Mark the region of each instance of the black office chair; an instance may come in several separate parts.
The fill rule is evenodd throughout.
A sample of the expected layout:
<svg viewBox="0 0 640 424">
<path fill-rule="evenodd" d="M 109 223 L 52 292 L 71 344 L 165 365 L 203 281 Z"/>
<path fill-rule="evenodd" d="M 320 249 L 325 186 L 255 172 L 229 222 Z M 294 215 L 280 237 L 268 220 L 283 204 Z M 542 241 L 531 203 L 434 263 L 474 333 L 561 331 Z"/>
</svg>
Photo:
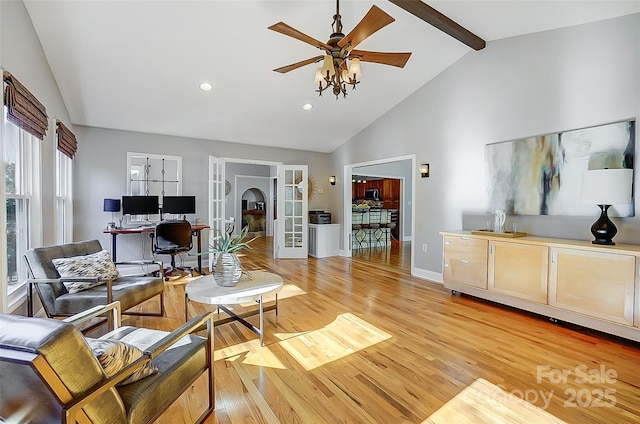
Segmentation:
<svg viewBox="0 0 640 424">
<path fill-rule="evenodd" d="M 164 270 L 165 280 L 167 280 L 174 270 L 181 270 L 191 272 L 191 268 L 180 267 L 176 267 L 175 260 L 175 256 L 181 252 L 187 252 L 191 250 L 193 246 L 191 224 L 185 220 L 165 220 L 158 223 L 155 228 L 154 237 L 153 254 L 167 254 L 171 255 L 171 261 L 170 268 Z"/>
</svg>

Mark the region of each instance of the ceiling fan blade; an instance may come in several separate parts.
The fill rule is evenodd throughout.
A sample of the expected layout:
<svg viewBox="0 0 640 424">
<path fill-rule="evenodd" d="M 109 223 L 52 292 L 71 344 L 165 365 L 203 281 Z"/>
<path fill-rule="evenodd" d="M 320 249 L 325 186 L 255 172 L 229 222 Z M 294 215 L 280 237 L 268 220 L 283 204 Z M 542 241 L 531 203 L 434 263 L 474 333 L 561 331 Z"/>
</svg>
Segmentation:
<svg viewBox="0 0 640 424">
<path fill-rule="evenodd" d="M 375 52 L 356 50 L 351 50 L 349 57 L 353 57 L 355 56 L 360 57 L 361 61 L 370 62 L 393 66 L 403 68 L 407 62 L 412 53 L 395 53 L 379 52 Z"/>
<path fill-rule="evenodd" d="M 279 22 L 267 28 L 269 29 L 294 38 L 304 42 L 312 45 L 315 47 L 321 48 L 327 51 L 331 51 L 331 46 L 325 43 L 315 39 L 282 22 Z"/>
<path fill-rule="evenodd" d="M 351 43 L 351 47 L 353 48 L 378 30 L 395 21 L 396 20 L 374 4 L 371 8 L 358 24 L 341 40 L 336 44 L 342 48 L 348 43 Z"/>
<path fill-rule="evenodd" d="M 274 69 L 274 71 L 278 72 L 283 74 L 303 66 L 316 62 L 318 62 L 324 58 L 324 55 L 320 55 L 315 57 L 282 67 Z"/>
<path fill-rule="evenodd" d="M 419 0 L 390 0 L 391 3 L 395 4 L 410 13 L 414 15 L 467 45 L 475 50 L 480 50 L 486 47 L 486 42 L 484 40 L 436 10 Z"/>
</svg>

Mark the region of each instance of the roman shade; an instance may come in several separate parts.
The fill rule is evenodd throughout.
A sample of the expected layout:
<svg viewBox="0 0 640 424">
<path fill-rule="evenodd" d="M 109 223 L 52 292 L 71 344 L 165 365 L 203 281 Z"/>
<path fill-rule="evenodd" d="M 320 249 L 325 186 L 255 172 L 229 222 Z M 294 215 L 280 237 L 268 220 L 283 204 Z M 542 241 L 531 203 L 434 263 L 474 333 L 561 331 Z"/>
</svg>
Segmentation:
<svg viewBox="0 0 640 424">
<path fill-rule="evenodd" d="M 48 118 L 45 107 L 35 97 L 35 96 L 10 73 L 5 71 L 3 74 L 3 79 L 6 84 L 4 92 L 4 103 L 8 110 L 7 119 L 13 123 L 41 140 L 45 137 L 48 127 Z"/>
<path fill-rule="evenodd" d="M 57 149 L 63 153 L 70 158 L 73 159 L 77 149 L 77 142 L 74 133 L 69 130 L 60 120 L 56 120 L 56 127 Z"/>
</svg>

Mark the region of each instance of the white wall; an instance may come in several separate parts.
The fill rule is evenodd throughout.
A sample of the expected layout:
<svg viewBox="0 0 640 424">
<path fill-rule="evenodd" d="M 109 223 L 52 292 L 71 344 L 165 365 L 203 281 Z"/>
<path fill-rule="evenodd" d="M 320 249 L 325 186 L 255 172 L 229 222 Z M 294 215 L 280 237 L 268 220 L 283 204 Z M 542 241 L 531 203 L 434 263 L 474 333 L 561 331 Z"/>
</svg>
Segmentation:
<svg viewBox="0 0 640 424">
<path fill-rule="evenodd" d="M 75 131 L 41 46 L 22 1 L 0 1 L 1 20 L 0 25 L 0 68 L 9 72 L 28 88 L 41 103 L 45 105 L 50 123 L 47 135 L 41 146 L 41 161 L 42 216 L 43 220 L 41 241 L 45 245 L 55 243 L 55 180 L 54 176 L 56 147 L 55 140 L 55 119 L 61 120 L 71 131 Z"/>
<path fill-rule="evenodd" d="M 471 52 L 333 153 L 331 166 L 339 171 L 344 165 L 415 153 L 418 163 L 430 162 L 430 178 L 416 178 L 416 213 L 415 244 L 428 244 L 428 252 L 416 251 L 415 267 L 440 274 L 442 257 L 440 230 L 483 228 L 488 211 L 484 163 L 484 146 L 490 143 L 591 126 L 638 117 L 640 113 L 640 48 L 640 14 L 610 20 L 489 42 L 484 50 Z M 517 218 L 519 230 L 539 235 L 591 240 L 589 228 L 597 216 L 597 207 L 592 218 L 537 216 Z M 640 243 L 640 217 L 614 220 L 619 229 L 616 242 Z M 343 196 L 340 188 L 332 194 L 332 203 Z M 636 211 L 640 211 L 640 191 L 636 188 Z M 640 186 L 640 174 L 636 165 L 635 187 Z M 640 143 L 636 141 L 636 164 L 640 149 Z M 342 222 L 342 211 L 335 217 Z"/>
<path fill-rule="evenodd" d="M 74 239 L 79 240 L 99 238 L 104 248 L 110 248 L 111 244 L 110 236 L 102 232 L 111 216 L 101 210 L 103 198 L 110 197 L 119 197 L 126 193 L 127 181 L 126 158 L 127 152 L 151 153 L 182 156 L 183 193 L 197 196 L 196 217 L 202 218 L 206 223 L 208 214 L 207 192 L 208 186 L 208 156 L 224 157 L 279 162 L 287 164 L 309 164 L 310 175 L 317 175 L 316 180 L 323 184 L 325 194 L 328 186 L 328 155 L 297 150 L 272 148 L 206 140 L 78 126 L 76 134 L 80 141 L 74 173 L 74 194 L 76 198 L 74 221 Z M 123 260 L 150 257 L 151 245 L 148 235 L 118 235 L 118 260 Z M 320 194 L 313 198 L 314 208 L 328 208 L 328 195 Z"/>
</svg>

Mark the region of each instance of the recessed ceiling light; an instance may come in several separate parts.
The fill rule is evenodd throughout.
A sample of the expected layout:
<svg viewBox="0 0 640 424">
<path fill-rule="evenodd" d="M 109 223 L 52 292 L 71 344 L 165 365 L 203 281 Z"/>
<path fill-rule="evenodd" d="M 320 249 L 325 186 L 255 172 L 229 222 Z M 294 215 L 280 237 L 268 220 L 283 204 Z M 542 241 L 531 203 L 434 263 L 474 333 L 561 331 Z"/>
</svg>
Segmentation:
<svg viewBox="0 0 640 424">
<path fill-rule="evenodd" d="M 308 103 L 304 105 L 303 104 L 303 109 L 305 110 L 309 110 L 313 108 L 314 107 L 310 104 Z"/>
<path fill-rule="evenodd" d="M 212 85 L 210 83 L 204 82 L 205 83 L 201 83 L 199 87 L 200 87 L 200 89 L 204 91 L 208 91 L 212 90 Z"/>
</svg>

